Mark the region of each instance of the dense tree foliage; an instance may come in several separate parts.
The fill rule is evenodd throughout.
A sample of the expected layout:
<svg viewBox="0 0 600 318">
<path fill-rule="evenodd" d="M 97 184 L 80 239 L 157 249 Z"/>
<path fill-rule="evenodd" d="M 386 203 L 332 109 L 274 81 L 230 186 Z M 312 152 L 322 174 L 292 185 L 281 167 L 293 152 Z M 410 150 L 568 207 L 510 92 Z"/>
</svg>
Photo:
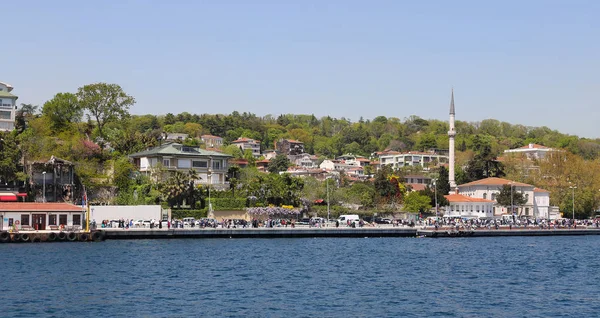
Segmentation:
<svg viewBox="0 0 600 318">
<path fill-rule="evenodd" d="M 251 153 L 230 145 L 236 138 L 247 137 L 261 141 L 261 150 L 273 149 L 275 140 L 286 138 L 303 141 L 306 151 L 323 159 L 350 153 L 370 157 L 374 152 L 386 150 L 404 151 L 448 149 L 448 123 L 440 120 L 426 120 L 414 115 L 403 118 L 379 116 L 354 122 L 346 118 L 318 117 L 311 115 L 284 114 L 260 116 L 250 113 L 213 114 L 171 113 L 164 115 L 129 115 L 129 109 L 136 101 L 117 84 L 97 83 L 83 86 L 76 91 L 59 93 L 44 104 L 40 114 L 36 105 L 22 104 L 17 113 L 15 131 L 4 135 L 0 141 L 0 178 L 8 180 L 23 179 L 21 161 L 48 160 L 52 155 L 74 162 L 77 178 L 93 192 L 95 188 L 114 187 L 118 195 L 113 199 L 126 204 L 163 200 L 175 205 L 202 202 L 207 189 L 190 186 L 190 179 L 184 174 L 176 180 L 162 179 L 156 174 L 150 179 L 136 174 L 125 156 L 164 143 L 164 133 L 186 133 L 191 137 L 183 143 L 203 146 L 197 137 L 205 133 L 224 137 L 224 152 L 249 161 L 250 168 L 241 169 L 229 177 L 231 197 L 256 197 L 254 204 L 281 204 L 308 205 L 328 195 L 324 183 L 310 178 L 301 180 L 285 175 L 259 173 L 253 166 L 256 159 Z M 457 138 L 456 180 L 459 184 L 490 176 L 504 176 L 513 180 L 533 184 L 551 192 L 551 204 L 560 206 L 561 211 L 569 211 L 574 204 L 577 215 L 584 216 L 592 214 L 600 204 L 600 173 L 599 169 L 600 139 L 589 139 L 563 134 L 545 127 L 529 127 L 487 119 L 480 122 L 456 121 Z M 399 206 L 406 204 L 407 190 L 400 177 L 409 172 L 408 167 L 395 172 L 389 167 L 375 171 L 367 167 L 364 173 L 373 175 L 373 180 L 352 183 L 342 175 L 330 184 L 330 201 L 336 208 L 343 202 L 376 209 L 385 206 Z M 562 150 L 547 160 L 531 160 L 502 154 L 505 149 L 520 147 L 533 143 Z M 446 168 L 427 170 L 426 174 L 437 179 L 436 188 L 440 206 L 445 205 L 443 195 L 449 192 Z M 285 171 L 290 162 L 283 156 L 272 160 L 268 171 L 276 172 Z M 429 205 L 434 206 L 433 187 L 418 194 L 429 198 Z M 577 185 L 574 202 L 569 185 Z M 410 173 L 423 173 L 420 166 Z M 152 180 L 159 180 L 161 192 Z M 88 121 L 81 121 L 86 114 Z"/>
</svg>

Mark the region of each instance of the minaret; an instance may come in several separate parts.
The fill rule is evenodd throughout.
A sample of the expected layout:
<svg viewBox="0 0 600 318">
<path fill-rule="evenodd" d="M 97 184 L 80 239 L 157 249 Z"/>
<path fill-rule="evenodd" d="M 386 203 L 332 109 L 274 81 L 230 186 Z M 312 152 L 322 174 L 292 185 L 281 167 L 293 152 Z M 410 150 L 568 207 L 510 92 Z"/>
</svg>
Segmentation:
<svg viewBox="0 0 600 318">
<path fill-rule="evenodd" d="M 454 101 L 453 88 L 452 91 L 450 107 L 449 129 L 448 133 L 449 139 L 449 176 L 448 178 L 451 190 L 454 191 L 456 187 L 455 176 L 455 138 L 456 134 L 455 127 L 455 110 Z"/>
</svg>

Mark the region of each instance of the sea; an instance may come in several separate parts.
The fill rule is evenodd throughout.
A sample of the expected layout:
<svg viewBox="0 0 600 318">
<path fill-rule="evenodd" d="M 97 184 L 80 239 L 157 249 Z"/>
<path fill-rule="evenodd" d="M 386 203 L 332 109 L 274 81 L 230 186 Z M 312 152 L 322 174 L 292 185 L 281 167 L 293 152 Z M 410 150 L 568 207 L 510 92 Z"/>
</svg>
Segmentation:
<svg viewBox="0 0 600 318">
<path fill-rule="evenodd" d="M 553 237 L 425 238 L 307 238 L 237 239 L 112 240 L 86 243 L 38 243 L 0 244 L 0 292 L 0 317 L 600 317 L 600 236 Z"/>
</svg>

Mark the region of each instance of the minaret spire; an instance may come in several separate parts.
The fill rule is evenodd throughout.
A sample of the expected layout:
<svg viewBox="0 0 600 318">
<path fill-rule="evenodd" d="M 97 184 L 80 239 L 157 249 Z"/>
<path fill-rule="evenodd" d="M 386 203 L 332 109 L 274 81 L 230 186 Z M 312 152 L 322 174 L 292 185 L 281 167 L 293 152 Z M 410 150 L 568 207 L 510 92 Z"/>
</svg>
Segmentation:
<svg viewBox="0 0 600 318">
<path fill-rule="evenodd" d="M 456 134 L 455 127 L 455 110 L 453 89 L 452 87 L 450 108 L 449 127 L 448 135 L 449 137 L 449 174 L 448 178 L 451 190 L 454 191 L 456 187 L 455 176 L 455 138 Z"/>
<path fill-rule="evenodd" d="M 450 111 L 450 115 L 455 115 L 455 111 L 454 100 L 453 87 L 452 89 L 451 96 Z"/>
</svg>

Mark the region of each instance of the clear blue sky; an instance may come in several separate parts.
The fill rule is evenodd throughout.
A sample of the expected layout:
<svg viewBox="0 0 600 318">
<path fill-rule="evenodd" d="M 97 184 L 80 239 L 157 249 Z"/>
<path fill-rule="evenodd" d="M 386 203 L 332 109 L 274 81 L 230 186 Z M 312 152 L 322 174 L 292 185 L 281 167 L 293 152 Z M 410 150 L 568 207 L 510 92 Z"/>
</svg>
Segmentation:
<svg viewBox="0 0 600 318">
<path fill-rule="evenodd" d="M 402 118 L 414 115 L 427 119 L 447 120 L 451 86 L 455 89 L 457 120 L 478 121 L 489 118 L 531 126 L 547 126 L 565 133 L 594 138 L 600 137 L 600 1 L 565 0 L 485 1 L 334 1 L 141 1 L 58 1 L 4 1 L 1 6 L 3 31 L 0 80 L 12 84 L 20 103 L 42 104 L 58 92 L 74 92 L 82 85 L 98 82 L 118 83 L 138 101 L 130 111 L 135 114 L 210 113 L 252 112 L 258 115 L 289 113 L 341 116 L 355 120 L 373 118 L 379 115 Z"/>
</svg>

